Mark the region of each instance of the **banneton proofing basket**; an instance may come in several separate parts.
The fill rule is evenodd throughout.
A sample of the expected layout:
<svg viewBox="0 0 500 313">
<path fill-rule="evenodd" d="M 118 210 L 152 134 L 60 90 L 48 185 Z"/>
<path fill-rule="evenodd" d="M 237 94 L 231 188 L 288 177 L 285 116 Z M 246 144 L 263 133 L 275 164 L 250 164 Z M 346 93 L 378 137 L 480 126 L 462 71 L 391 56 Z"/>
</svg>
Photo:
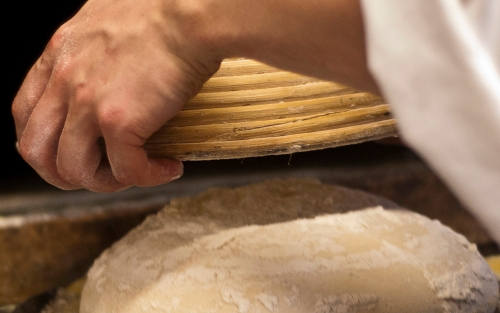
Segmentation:
<svg viewBox="0 0 500 313">
<path fill-rule="evenodd" d="M 167 123 L 146 142 L 145 149 L 151 157 L 166 157 L 181 160 L 212 160 L 284 154 L 335 147 L 388 137 L 396 136 L 396 125 L 383 99 L 368 93 L 358 91 L 350 87 L 332 82 L 328 82 L 278 69 L 249 59 L 234 58 L 223 61 L 220 69 L 203 87 L 199 94 L 187 103 L 178 115 Z"/>
</svg>

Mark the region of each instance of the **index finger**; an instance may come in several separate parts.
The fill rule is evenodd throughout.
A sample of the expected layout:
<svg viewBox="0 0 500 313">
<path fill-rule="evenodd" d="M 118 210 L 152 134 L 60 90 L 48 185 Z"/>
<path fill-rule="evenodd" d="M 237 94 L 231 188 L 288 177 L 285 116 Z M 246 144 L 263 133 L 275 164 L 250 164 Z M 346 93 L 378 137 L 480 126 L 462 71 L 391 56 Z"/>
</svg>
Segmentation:
<svg viewBox="0 0 500 313">
<path fill-rule="evenodd" d="M 183 170 L 181 162 L 173 160 L 149 157 L 143 147 L 149 133 L 156 129 L 154 121 L 148 119 L 149 123 L 141 122 L 136 120 L 138 113 L 136 110 L 126 109 L 127 105 L 112 108 L 101 120 L 102 133 L 104 138 L 108 160 L 114 177 L 122 184 L 130 186 L 134 185 L 143 187 L 163 184 L 168 182 L 181 176 Z"/>
<path fill-rule="evenodd" d="M 132 185 L 144 187 L 158 185 L 167 183 L 180 177 L 183 172 L 183 166 L 180 161 L 158 158 L 152 158 L 147 156 L 146 152 L 141 144 L 135 144 L 115 138 L 111 137 L 105 137 L 107 154 L 108 158 L 113 174 L 118 181 L 125 185 Z"/>
</svg>

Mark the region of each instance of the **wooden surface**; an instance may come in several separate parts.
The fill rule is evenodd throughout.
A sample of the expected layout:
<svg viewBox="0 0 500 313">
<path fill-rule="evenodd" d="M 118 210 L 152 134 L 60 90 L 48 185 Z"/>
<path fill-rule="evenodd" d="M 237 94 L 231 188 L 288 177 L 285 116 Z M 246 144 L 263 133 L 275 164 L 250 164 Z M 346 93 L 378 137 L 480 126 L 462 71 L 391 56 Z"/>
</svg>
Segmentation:
<svg viewBox="0 0 500 313">
<path fill-rule="evenodd" d="M 99 212 L 90 210 L 74 216 L 62 216 L 57 213 L 34 217 L 16 218 L 4 218 L 4 224 L 0 229 L 0 304 L 19 303 L 34 295 L 59 286 L 63 286 L 84 274 L 97 256 L 107 247 L 122 236 L 130 229 L 140 223 L 144 217 L 159 208 L 154 206 L 140 206 L 133 210 L 115 210 L 104 212 Z"/>
</svg>

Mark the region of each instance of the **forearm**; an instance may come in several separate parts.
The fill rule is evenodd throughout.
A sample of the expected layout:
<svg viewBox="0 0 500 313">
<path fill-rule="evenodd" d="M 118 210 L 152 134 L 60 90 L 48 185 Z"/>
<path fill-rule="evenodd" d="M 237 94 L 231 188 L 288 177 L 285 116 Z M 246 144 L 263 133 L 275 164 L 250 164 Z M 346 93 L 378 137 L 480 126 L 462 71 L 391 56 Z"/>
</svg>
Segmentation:
<svg viewBox="0 0 500 313">
<path fill-rule="evenodd" d="M 363 23 L 359 2 L 350 0 L 315 0 L 311 1 L 295 0 L 272 0 L 260 1 L 238 0 L 227 1 L 223 0 L 193 0 L 181 2 L 181 14 L 175 15 L 182 27 L 182 38 L 193 39 L 221 58 L 237 56 L 252 58 L 274 66 L 308 75 L 349 85 L 362 90 L 379 93 L 375 83 L 367 69 Z"/>
</svg>

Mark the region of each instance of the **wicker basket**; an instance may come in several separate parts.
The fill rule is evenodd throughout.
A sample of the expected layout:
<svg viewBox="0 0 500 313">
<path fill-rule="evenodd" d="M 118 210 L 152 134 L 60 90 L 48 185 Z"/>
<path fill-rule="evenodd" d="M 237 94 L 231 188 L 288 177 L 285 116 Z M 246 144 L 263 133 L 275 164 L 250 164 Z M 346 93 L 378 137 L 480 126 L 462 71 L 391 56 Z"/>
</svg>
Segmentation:
<svg viewBox="0 0 500 313">
<path fill-rule="evenodd" d="M 203 160 L 224 159 L 283 154 L 327 148 L 357 143 L 396 135 L 395 122 L 382 98 L 367 93 L 359 92 L 346 86 L 280 70 L 249 59 L 230 59 L 223 62 L 220 69 L 204 86 L 198 95 L 186 104 L 181 112 L 164 126 L 147 141 L 145 148 L 150 156 L 174 158 L 180 160 Z"/>
</svg>

